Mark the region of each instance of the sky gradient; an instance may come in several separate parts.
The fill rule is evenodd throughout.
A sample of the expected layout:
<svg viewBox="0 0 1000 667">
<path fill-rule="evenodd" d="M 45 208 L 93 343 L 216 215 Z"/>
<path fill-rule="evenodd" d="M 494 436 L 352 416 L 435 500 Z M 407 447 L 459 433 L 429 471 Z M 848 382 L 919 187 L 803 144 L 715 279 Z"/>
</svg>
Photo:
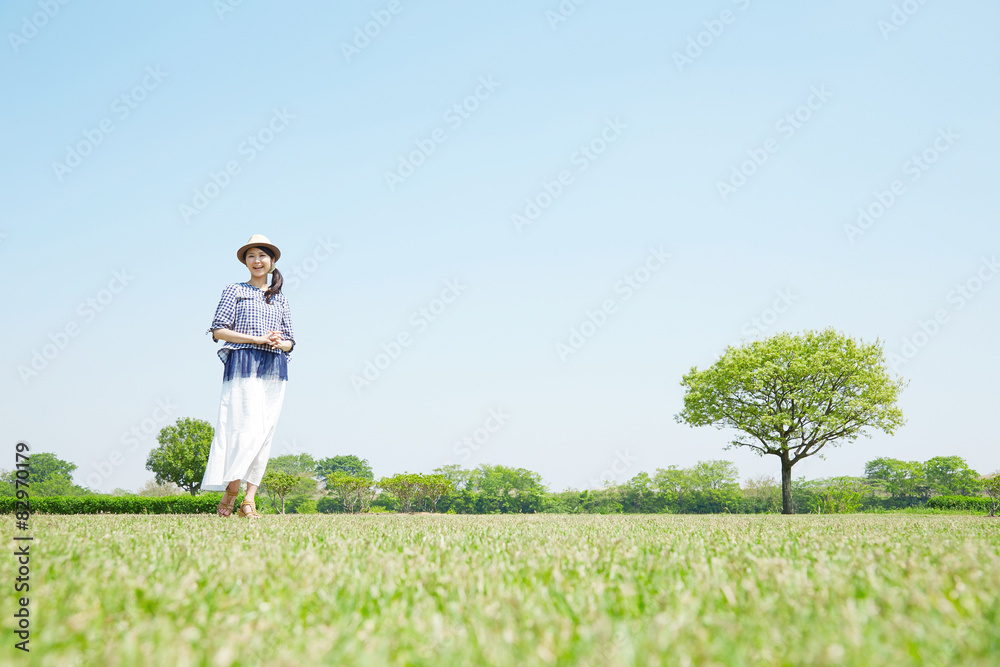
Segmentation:
<svg viewBox="0 0 1000 667">
<path fill-rule="evenodd" d="M 3 353 L 2 430 L 11 469 L 17 439 L 78 464 L 75 480 L 96 490 L 137 489 L 153 475 L 144 466 L 158 429 L 183 416 L 217 422 L 222 368 L 207 330 L 224 285 L 249 279 L 233 254 L 252 234 L 265 234 L 278 248 L 297 339 L 272 455 L 307 452 L 316 458 L 352 453 L 370 461 L 377 476 L 429 471 L 445 463 L 496 463 L 535 470 L 552 489 L 585 488 L 602 475 L 621 482 L 642 471 L 712 459 L 734 460 L 743 477 L 778 473 L 777 459 L 725 448 L 726 432 L 677 424 L 683 372 L 711 364 L 729 344 L 772 333 L 831 327 L 867 341 L 882 340 L 895 372 L 911 381 L 899 401 L 907 422 L 893 437 L 878 433 L 797 464 L 794 476 L 862 475 L 865 462 L 880 455 L 916 461 L 955 453 L 982 473 L 1000 469 L 995 433 L 984 422 L 1000 400 L 996 208 L 999 8 L 991 2 L 729 2 L 307 2 L 58 3 L 15 1 L 0 5 L 3 78 L 0 249 L 9 285 L 5 321 L 14 335 Z"/>
</svg>

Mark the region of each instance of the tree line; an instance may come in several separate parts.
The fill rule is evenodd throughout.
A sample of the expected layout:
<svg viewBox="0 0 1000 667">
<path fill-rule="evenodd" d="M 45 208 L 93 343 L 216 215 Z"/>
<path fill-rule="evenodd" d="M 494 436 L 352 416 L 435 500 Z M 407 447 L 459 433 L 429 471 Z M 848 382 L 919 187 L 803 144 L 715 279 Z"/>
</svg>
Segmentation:
<svg viewBox="0 0 1000 667">
<path fill-rule="evenodd" d="M 470 469 L 454 464 L 438 467 L 429 474 L 404 472 L 376 479 L 369 462 L 353 454 L 317 459 L 305 453 L 271 458 L 260 488 L 272 512 L 290 513 L 431 512 L 467 514 L 540 513 L 775 513 L 783 511 L 782 489 L 774 477 L 762 475 L 740 484 L 737 466 L 729 460 L 701 461 L 687 468 L 673 466 L 640 473 L 621 483 L 608 483 L 601 489 L 551 491 L 536 471 L 486 463 Z M 959 456 L 938 456 L 922 462 L 879 457 L 866 463 L 864 476 L 793 480 L 791 490 L 794 511 L 831 513 L 894 509 L 923 505 L 934 496 L 981 496 L 1000 483 L 1000 476 L 981 476 Z M 77 466 L 50 453 L 38 453 L 31 455 L 31 497 L 53 496 L 102 495 L 72 483 L 71 475 Z M 169 446 L 149 458 L 158 476 L 137 494 L 119 489 L 107 495 L 160 495 L 201 493 L 175 465 L 159 468 L 157 462 L 168 460 Z M 14 495 L 13 470 L 0 472 L 0 495 Z"/>
<path fill-rule="evenodd" d="M 944 493 L 967 495 L 994 488 L 959 457 L 937 457 L 921 463 L 882 458 L 868 462 L 863 478 L 842 477 L 813 482 L 793 481 L 792 470 L 798 462 L 877 431 L 892 434 L 906 422 L 896 402 L 908 381 L 890 376 L 882 341 L 858 341 L 830 327 L 820 331 L 781 332 L 765 339 L 728 347 L 712 365 L 700 371 L 696 366 L 682 376 L 683 405 L 673 418 L 692 427 L 710 426 L 736 433 L 724 448 L 737 447 L 779 459 L 780 480 L 776 483 L 758 480 L 741 489 L 731 461 L 705 461 L 686 469 L 667 467 L 600 490 L 550 492 L 531 471 L 484 464 L 471 471 L 445 465 L 428 475 L 405 472 L 375 481 L 366 462 L 352 455 L 314 461 L 306 455 L 273 458 L 260 487 L 283 511 L 295 505 L 311 484 L 322 483 L 325 495 L 315 499 L 316 511 L 376 511 L 389 509 L 467 512 L 607 511 L 640 512 L 773 511 L 773 489 L 778 486 L 780 511 L 848 511 L 867 506 L 907 506 Z M 183 418 L 158 433 L 159 446 L 150 453 L 146 467 L 156 474 L 156 486 L 171 484 L 197 495 L 212 441 L 213 426 L 201 420 Z M 72 492 L 75 487 L 68 479 L 53 477 L 46 481 L 53 492 Z M 42 470 L 54 462 L 42 459 Z"/>
</svg>

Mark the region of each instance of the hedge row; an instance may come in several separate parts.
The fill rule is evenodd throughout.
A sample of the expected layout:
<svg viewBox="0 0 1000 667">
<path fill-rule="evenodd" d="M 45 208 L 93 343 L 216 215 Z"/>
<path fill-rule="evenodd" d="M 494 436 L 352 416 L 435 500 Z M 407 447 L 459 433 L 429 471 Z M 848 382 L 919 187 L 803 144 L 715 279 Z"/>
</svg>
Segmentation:
<svg viewBox="0 0 1000 667">
<path fill-rule="evenodd" d="M 125 496 L 74 496 L 30 498 L 29 509 L 30 513 L 55 514 L 96 514 L 101 513 L 124 514 L 202 514 L 215 513 L 218 505 L 222 498 L 223 493 L 205 493 L 198 496 L 183 495 L 159 497 Z M 16 497 L 0 497 L 0 512 L 7 514 L 15 511 L 18 506 Z"/>
<path fill-rule="evenodd" d="M 988 512 L 990 507 L 990 499 L 986 497 L 962 496 L 951 495 L 953 496 L 938 496 L 928 499 L 927 504 L 927 508 L 944 509 L 974 510 Z"/>
<path fill-rule="evenodd" d="M 214 514 L 223 493 L 204 493 L 197 496 L 183 495 L 160 497 L 122 496 L 78 496 L 44 497 L 30 499 L 30 512 L 45 514 Z M 540 507 L 481 507 L 479 502 L 459 502 L 469 500 L 459 491 L 442 499 L 437 511 L 455 511 L 459 513 L 483 513 L 541 511 L 541 496 L 530 495 L 518 500 Z M 988 512 L 990 499 L 985 497 L 959 496 L 939 496 L 928 499 L 926 507 L 934 509 L 951 509 Z M 603 510 L 617 512 L 624 511 L 619 503 L 615 508 L 576 507 L 569 508 L 563 503 L 553 503 L 548 511 L 573 512 L 599 512 Z M 13 496 L 0 497 L 0 513 L 7 514 L 15 511 L 17 501 Z M 319 512 L 339 511 L 333 498 L 324 498 L 319 501 Z M 669 511 L 664 507 L 644 507 L 639 511 L 652 512 Z M 705 508 L 700 511 L 721 511 L 717 508 Z M 700 510 L 687 508 L 689 512 Z M 753 510 L 741 508 L 744 512 Z"/>
</svg>

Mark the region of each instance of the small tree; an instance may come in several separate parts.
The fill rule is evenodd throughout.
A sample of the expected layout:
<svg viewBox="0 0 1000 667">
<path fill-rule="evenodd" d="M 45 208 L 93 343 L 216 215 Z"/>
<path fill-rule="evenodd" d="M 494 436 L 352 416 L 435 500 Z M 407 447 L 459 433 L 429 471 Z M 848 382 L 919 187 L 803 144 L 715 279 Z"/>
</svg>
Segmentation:
<svg viewBox="0 0 1000 667">
<path fill-rule="evenodd" d="M 327 477 L 327 488 L 331 490 L 331 494 L 340 501 L 345 512 L 353 513 L 356 507 L 361 513 L 368 510 L 375 493 L 374 482 L 370 479 L 352 476 L 342 471 L 336 471 Z"/>
<path fill-rule="evenodd" d="M 73 472 L 77 469 L 77 465 L 62 459 L 51 453 L 45 452 L 38 452 L 30 455 L 30 478 L 32 484 L 37 484 L 45 481 L 55 476 L 63 476 L 71 481 Z"/>
<path fill-rule="evenodd" d="M 1000 511 L 1000 470 L 991 475 L 982 477 L 982 487 L 990 499 L 989 512 L 988 516 L 994 517 L 997 511 Z"/>
<path fill-rule="evenodd" d="M 299 454 L 288 454 L 270 458 L 267 465 L 268 470 L 280 471 L 299 476 L 307 475 L 311 477 L 315 477 L 317 464 L 311 455 L 307 453 Z"/>
<path fill-rule="evenodd" d="M 934 457 L 924 463 L 927 481 L 931 489 L 941 495 L 963 495 L 972 496 L 979 495 L 981 488 L 980 475 L 970 468 L 962 457 L 954 456 Z"/>
<path fill-rule="evenodd" d="M 862 505 L 863 485 L 862 480 L 854 477 L 845 476 L 826 480 L 826 485 L 819 495 L 821 512 L 826 513 L 852 513 L 860 511 Z"/>
<path fill-rule="evenodd" d="M 441 497 L 453 490 L 453 483 L 443 475 L 439 474 L 433 474 L 431 475 L 421 475 L 420 488 L 420 495 L 427 506 L 432 512 L 436 511 L 436 506 Z"/>
<path fill-rule="evenodd" d="M 749 506 L 749 511 L 770 513 L 781 511 L 781 492 L 776 480 L 773 476 L 761 474 L 747 480 L 742 489 L 743 494 Z"/>
<path fill-rule="evenodd" d="M 320 479 L 328 479 L 331 474 L 338 471 L 343 472 L 351 476 L 374 480 L 374 475 L 372 469 L 367 459 L 361 459 L 354 455 L 341 455 L 320 460 L 316 465 L 316 473 Z"/>
<path fill-rule="evenodd" d="M 285 515 L 285 498 L 296 486 L 300 482 L 300 477 L 283 471 L 267 471 L 262 478 L 260 486 L 269 494 L 280 499 L 281 503 L 281 513 Z"/>
<path fill-rule="evenodd" d="M 904 461 L 892 458 L 880 457 L 867 462 L 865 468 L 865 475 L 871 484 L 888 494 L 892 498 L 904 498 L 927 497 L 929 490 L 926 479 L 924 464 L 916 461 Z"/>
<path fill-rule="evenodd" d="M 873 428 L 891 433 L 905 422 L 896 401 L 905 384 L 902 379 L 891 380 L 886 369 L 881 343 L 864 344 L 828 328 L 823 331 L 807 331 L 797 336 L 783 332 L 762 341 L 755 341 L 738 347 L 730 346 L 710 368 L 700 372 L 695 366 L 682 379 L 681 384 L 686 390 L 683 410 L 674 418 L 693 427 L 707 425 L 738 430 L 745 434 L 734 439 L 726 448 L 734 446 L 748 447 L 759 455 L 774 455 L 781 460 L 782 514 L 793 514 L 791 486 L 793 464 L 818 453 L 825 447 L 855 440 L 860 435 L 871 437 L 864 429 Z"/>
<path fill-rule="evenodd" d="M 400 511 L 407 513 L 413 512 L 413 505 L 422 499 L 425 493 L 422 479 L 424 475 L 403 472 L 384 479 L 380 479 L 376 485 L 390 493 L 396 498 Z"/>
<path fill-rule="evenodd" d="M 199 491 L 201 482 L 204 477 L 215 429 L 206 421 L 191 418 L 179 418 L 174 425 L 163 427 L 157 437 L 160 446 L 150 451 L 145 468 L 157 474 L 155 480 L 157 484 L 172 482 L 186 490 L 193 496 Z"/>
</svg>

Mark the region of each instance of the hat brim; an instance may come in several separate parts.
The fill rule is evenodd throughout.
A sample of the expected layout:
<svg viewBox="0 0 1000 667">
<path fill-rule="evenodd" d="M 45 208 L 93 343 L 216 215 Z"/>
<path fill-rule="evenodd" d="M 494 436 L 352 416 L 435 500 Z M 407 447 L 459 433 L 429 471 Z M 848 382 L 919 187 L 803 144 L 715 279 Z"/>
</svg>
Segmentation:
<svg viewBox="0 0 1000 667">
<path fill-rule="evenodd" d="M 266 243 L 248 243 L 239 248 L 237 252 L 237 257 L 241 264 L 245 264 L 245 254 L 248 249 L 254 247 L 261 247 L 270 249 L 275 254 L 273 261 L 275 264 L 280 257 L 280 250 L 272 244 Z"/>
</svg>

